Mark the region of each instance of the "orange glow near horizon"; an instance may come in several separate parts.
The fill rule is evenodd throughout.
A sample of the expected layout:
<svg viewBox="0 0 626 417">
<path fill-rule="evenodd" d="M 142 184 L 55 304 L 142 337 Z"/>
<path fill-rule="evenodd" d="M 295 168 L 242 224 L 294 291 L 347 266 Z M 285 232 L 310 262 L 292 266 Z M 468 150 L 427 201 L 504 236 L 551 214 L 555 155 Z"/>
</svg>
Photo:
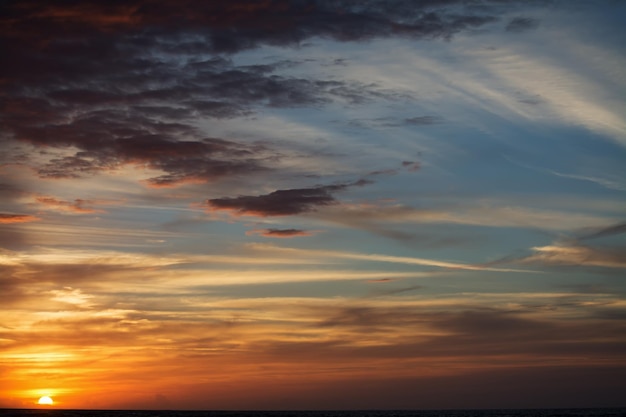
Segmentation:
<svg viewBox="0 0 626 417">
<path fill-rule="evenodd" d="M 283 305 L 274 305 L 261 299 L 236 302 L 232 300 L 212 303 L 216 310 L 228 308 L 250 312 L 212 326 L 186 321 L 184 311 L 171 323 L 159 323 L 131 317 L 137 312 L 125 312 L 90 320 L 68 317 L 43 321 L 48 337 L 63 341 L 64 345 L 49 345 L 21 353 L 17 350 L 5 352 L 4 358 L 13 364 L 3 379 L 11 382 L 13 390 L 3 397 L 23 400 L 1 405 L 19 408 L 32 403 L 34 398 L 51 397 L 53 404 L 37 402 L 37 405 L 79 409 L 236 408 L 242 401 L 254 408 L 266 400 L 334 390 L 344 384 L 367 387 L 372 381 L 383 380 L 395 381 L 458 378 L 466 375 L 542 367 L 566 369 L 577 365 L 577 357 L 554 357 L 550 354 L 501 353 L 514 350 L 506 340 L 492 344 L 493 354 L 483 353 L 480 341 L 474 346 L 470 341 L 463 346 L 447 346 L 445 340 L 455 333 L 451 330 L 434 329 L 430 314 L 411 316 L 411 311 L 428 308 L 437 309 L 432 300 L 422 302 L 381 299 L 362 302 L 350 308 L 343 308 L 344 299 L 337 302 L 318 299 L 285 301 Z M 464 322 L 497 320 L 487 315 L 465 316 Z M 357 321 L 374 324 L 366 333 L 355 330 Z M 400 324 L 377 322 L 379 314 Z M 319 321 L 321 317 L 328 317 L 323 327 L 311 324 Z M 607 360 L 587 365 L 611 365 L 611 359 Z M 448 320 L 463 317 L 441 312 Z M 34 384 L 55 389 L 30 389 Z M 99 347 L 87 348 L 82 345 L 98 342 Z M 550 314 L 542 313 L 538 318 L 550 320 Z M 81 323 L 82 331 L 75 331 L 76 324 Z M 295 327 L 301 329 L 298 335 L 292 334 Z M 388 351 L 403 357 L 399 361 Z"/>
<path fill-rule="evenodd" d="M 605 343 L 595 332 L 596 317 L 583 318 L 568 304 L 571 292 L 474 293 L 430 295 L 419 291 L 420 285 L 405 291 L 394 291 L 407 273 L 373 269 L 356 274 L 375 296 L 361 298 L 312 296 L 252 297 L 243 295 L 226 298 L 219 295 L 219 288 L 245 289 L 240 284 L 288 282 L 292 285 L 317 280 L 320 286 L 336 281 L 355 282 L 355 273 L 344 270 L 342 253 L 306 252 L 307 271 L 300 271 L 297 263 L 285 263 L 281 250 L 265 250 L 264 264 L 253 263 L 254 270 L 235 272 L 226 268 L 231 263 L 245 266 L 248 253 L 255 248 L 247 247 L 247 253 L 220 258 L 220 264 L 199 256 L 160 258 L 102 251 L 98 259 L 83 250 L 3 256 L 20 278 L 44 271 L 51 280 L 57 272 L 70 282 L 63 286 L 40 282 L 5 306 L 4 317 L 14 327 L 0 331 L 0 407 L 14 408 L 45 407 L 88 409 L 164 409 L 179 408 L 212 409 L 275 407 L 284 398 L 298 398 L 314 407 L 316 395 L 330 395 L 344 385 L 368 390 L 379 381 L 390 381 L 389 388 L 379 387 L 383 396 L 401 381 L 450 380 L 488 373 L 521 372 L 525 369 L 569 369 L 581 363 L 577 353 L 556 355 L 550 349 L 542 350 L 543 340 L 549 340 L 552 332 L 561 332 L 573 343 Z M 577 300 L 591 308 L 624 305 L 616 296 L 578 293 Z M 412 272 L 412 277 L 427 285 L 443 277 L 477 272 L 466 270 L 443 275 Z M 586 366 L 624 366 L 622 358 L 606 356 L 584 361 Z M 508 327 L 520 326 L 534 336 L 521 344 Z M 559 309 L 523 309 L 521 305 L 561 305 Z M 391 277 L 398 273 L 398 281 L 368 282 L 372 276 Z M 36 402 L 41 397 L 53 398 L 53 404 Z M 613 340 L 622 340 L 616 324 Z M 207 293 L 195 294 L 201 284 Z M 407 258 L 385 258 L 386 263 Z M 75 274 L 68 279 L 67 264 Z M 489 340 L 490 350 L 484 351 L 485 340 Z M 180 268 L 184 260 L 193 267 Z M 204 271 L 197 265 L 211 265 Z M 159 312 L 151 310 L 158 302 Z M 463 343 L 448 343 L 459 338 Z M 85 272 L 91 280 L 81 279 Z"/>
</svg>

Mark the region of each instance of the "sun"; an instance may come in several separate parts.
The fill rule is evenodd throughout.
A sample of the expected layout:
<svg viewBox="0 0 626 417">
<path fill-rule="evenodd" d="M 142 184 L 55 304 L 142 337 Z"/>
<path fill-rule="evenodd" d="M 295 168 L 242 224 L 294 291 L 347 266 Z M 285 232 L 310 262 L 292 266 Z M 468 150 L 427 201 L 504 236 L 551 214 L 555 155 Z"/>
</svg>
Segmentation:
<svg viewBox="0 0 626 417">
<path fill-rule="evenodd" d="M 43 396 L 41 397 L 40 397 L 37 403 L 40 405 L 53 405 L 54 403 L 54 402 L 51 397 L 47 396 Z"/>
</svg>

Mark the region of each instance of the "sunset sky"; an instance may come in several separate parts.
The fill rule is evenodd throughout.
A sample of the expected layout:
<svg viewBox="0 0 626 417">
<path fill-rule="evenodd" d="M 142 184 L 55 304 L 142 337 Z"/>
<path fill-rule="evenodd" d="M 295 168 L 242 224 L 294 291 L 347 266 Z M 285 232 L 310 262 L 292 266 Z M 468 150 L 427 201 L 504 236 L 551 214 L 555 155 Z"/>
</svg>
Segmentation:
<svg viewBox="0 0 626 417">
<path fill-rule="evenodd" d="M 626 406 L 626 71 L 626 0 L 197 0 L 63 1 L 22 0 L 1 2 L 0 17 L 0 407 L 35 407 L 40 396 L 50 396 L 58 408 L 241 409 L 378 409 Z"/>
</svg>

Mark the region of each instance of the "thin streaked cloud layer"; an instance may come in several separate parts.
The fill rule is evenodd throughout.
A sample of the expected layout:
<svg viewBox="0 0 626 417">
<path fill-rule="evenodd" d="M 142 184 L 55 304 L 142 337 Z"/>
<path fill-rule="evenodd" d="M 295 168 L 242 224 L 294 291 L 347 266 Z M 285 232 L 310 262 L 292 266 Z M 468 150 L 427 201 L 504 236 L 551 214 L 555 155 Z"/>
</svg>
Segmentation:
<svg viewBox="0 0 626 417">
<path fill-rule="evenodd" d="M 0 407 L 33 408 L 39 396 L 51 396 L 58 407 L 110 409 L 362 409 L 588 407 L 621 406 L 626 372 L 626 117 L 625 3 L 617 1 L 378 0 L 364 1 L 287 0 L 177 1 L 51 1 L 6 1 L 0 8 L 0 42 L 4 56 L 0 79 Z"/>
</svg>

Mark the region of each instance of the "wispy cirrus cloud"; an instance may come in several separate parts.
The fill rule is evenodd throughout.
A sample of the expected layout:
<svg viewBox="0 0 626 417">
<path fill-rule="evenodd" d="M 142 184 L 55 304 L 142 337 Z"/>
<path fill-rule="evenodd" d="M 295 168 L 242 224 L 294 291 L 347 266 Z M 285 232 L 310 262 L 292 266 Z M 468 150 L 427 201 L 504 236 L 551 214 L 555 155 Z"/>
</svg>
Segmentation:
<svg viewBox="0 0 626 417">
<path fill-rule="evenodd" d="M 477 270 L 500 272 L 525 272 L 532 273 L 538 271 L 492 267 L 485 265 L 475 265 L 459 262 L 455 262 L 433 259 L 403 256 L 399 256 L 371 253 L 360 253 L 345 251 L 335 251 L 291 248 L 264 244 L 255 244 L 250 247 L 261 252 L 291 254 L 303 257 L 321 257 L 329 259 L 342 260 L 358 260 L 372 262 L 392 263 L 411 265 L 428 266 L 451 269 L 452 270 Z"/>
<path fill-rule="evenodd" d="M 595 245 L 583 242 L 598 240 L 605 238 L 617 237 L 626 233 L 626 223 L 618 223 L 609 226 L 582 229 L 568 238 L 562 238 L 550 245 L 536 247 L 532 248 L 533 254 L 523 258 L 518 262 L 529 264 L 542 264 L 550 266 L 584 266 L 610 268 L 626 268 L 626 246 L 618 244 Z"/>
<path fill-rule="evenodd" d="M 531 248 L 535 253 L 520 260 L 521 263 L 530 264 L 534 264 L 572 266 L 589 266 L 611 268 L 626 268 L 626 248 L 622 247 L 590 247 L 579 245 L 572 245 L 558 244 Z"/>
<path fill-rule="evenodd" d="M 528 254 L 522 255 L 511 255 L 490 263 L 488 265 L 496 265 L 509 263 L 553 267 L 562 267 L 571 269 L 588 267 L 595 268 L 608 268 L 608 271 L 626 268 L 626 247 L 617 240 L 612 243 L 609 239 L 607 244 L 593 244 L 594 239 L 600 240 L 604 238 L 617 237 L 625 233 L 626 229 L 623 223 L 599 227 L 587 227 L 570 232 L 569 235 L 563 235 L 548 245 L 531 247 Z"/>
<path fill-rule="evenodd" d="M 373 229 L 398 224 L 460 224 L 495 228 L 500 227 L 523 228 L 534 228 L 542 230 L 572 230 L 587 224 L 591 227 L 598 227 L 614 220 L 613 216 L 594 215 L 580 212 L 568 212 L 560 210 L 530 207 L 521 205 L 505 205 L 501 202 L 495 201 L 485 201 L 481 204 L 476 202 L 457 203 L 448 207 L 444 206 L 429 208 L 418 208 L 394 203 L 380 204 L 345 204 L 335 207 L 329 207 L 312 214 L 316 218 L 366 229 Z"/>
</svg>

